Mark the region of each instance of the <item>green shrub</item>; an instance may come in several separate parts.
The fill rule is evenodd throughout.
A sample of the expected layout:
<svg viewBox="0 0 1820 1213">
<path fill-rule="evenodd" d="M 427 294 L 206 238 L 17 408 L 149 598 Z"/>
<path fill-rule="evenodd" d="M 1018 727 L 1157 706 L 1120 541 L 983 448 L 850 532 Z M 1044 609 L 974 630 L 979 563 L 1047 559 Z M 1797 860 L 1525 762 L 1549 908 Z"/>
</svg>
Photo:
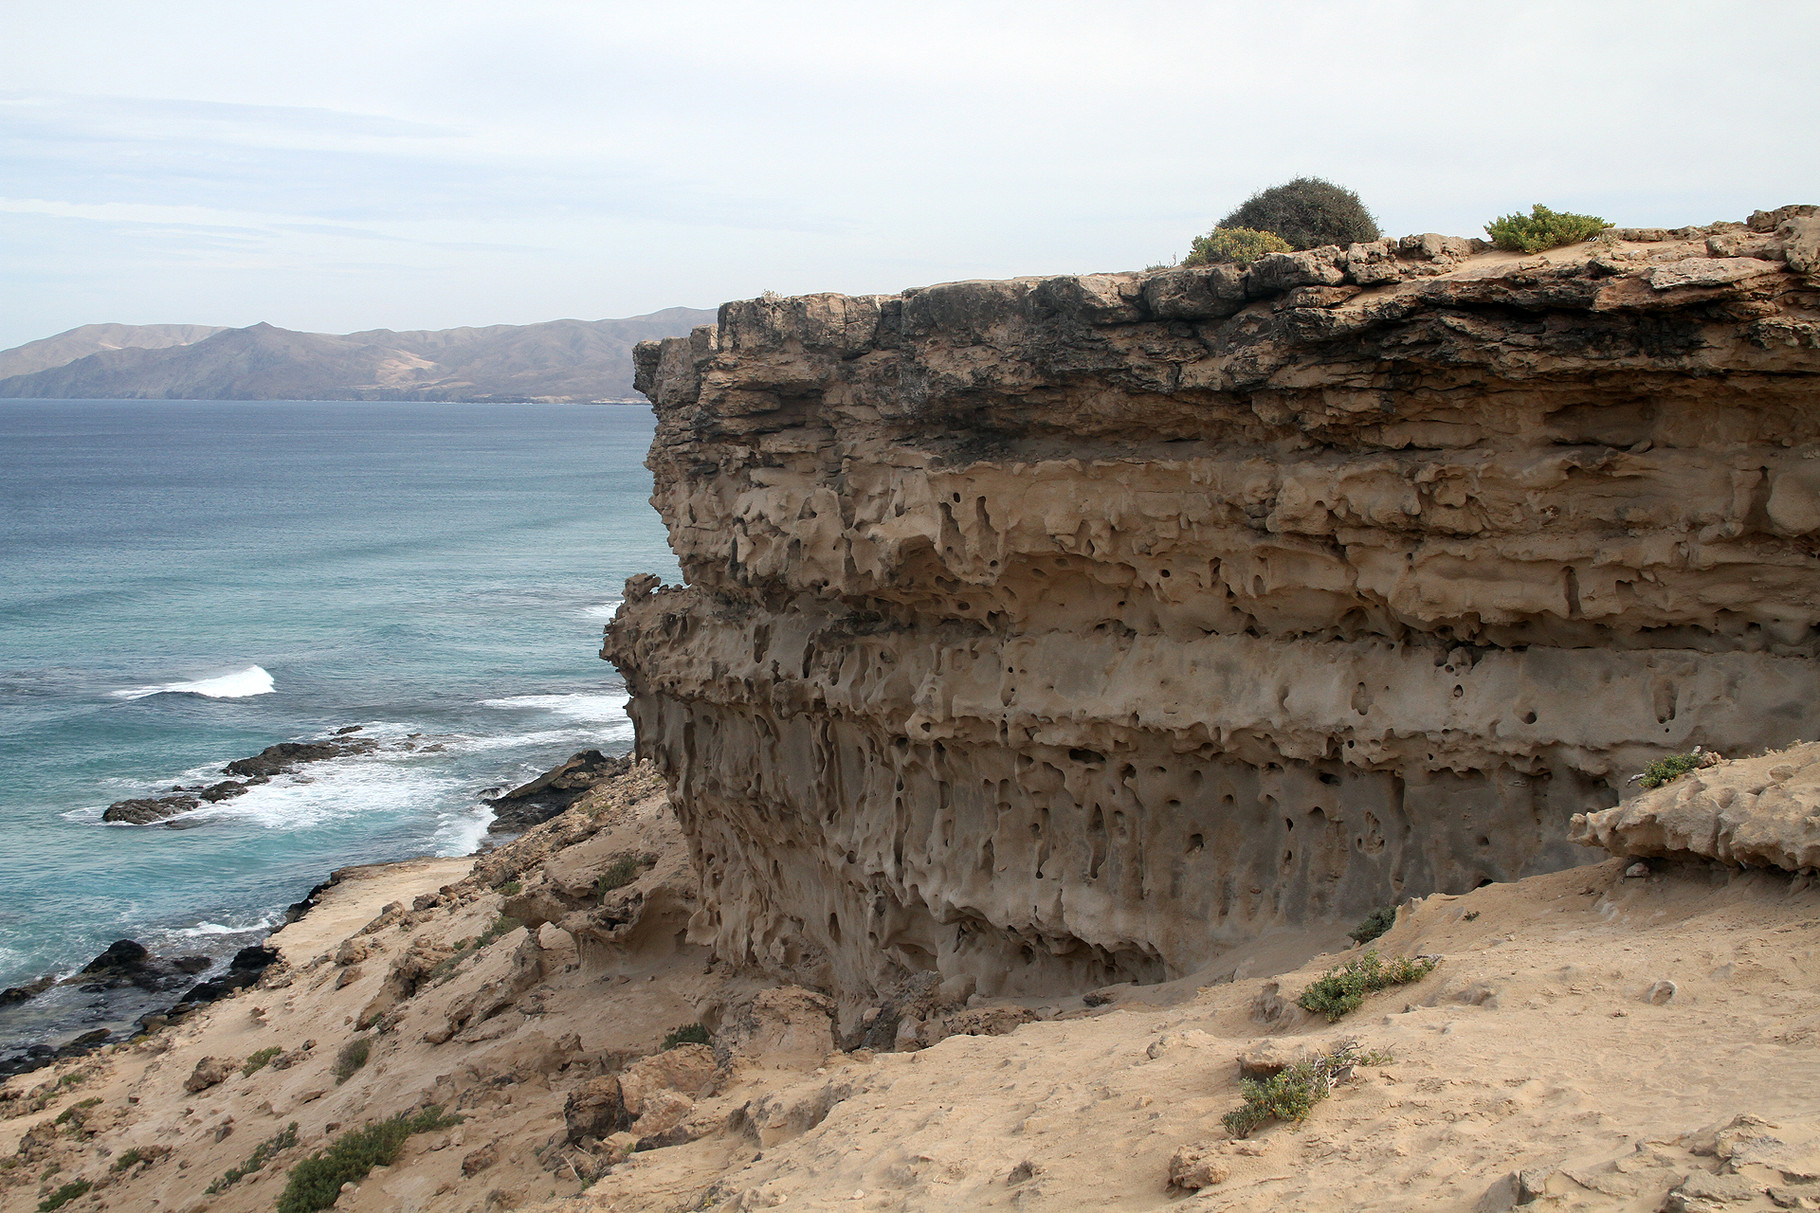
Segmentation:
<svg viewBox="0 0 1820 1213">
<path fill-rule="evenodd" d="M 1299 250 L 1334 244 L 1345 246 L 1351 243 L 1379 240 L 1381 230 L 1355 193 L 1319 178 L 1303 177 L 1258 192 L 1219 222 L 1218 228 L 1247 228 L 1276 234 Z"/>
<path fill-rule="evenodd" d="M 206 1191 L 208 1195 L 217 1195 L 247 1175 L 258 1171 L 277 1154 L 296 1145 L 298 1122 L 291 1122 L 286 1129 L 259 1144 L 239 1166 L 230 1169 L 210 1184 Z"/>
<path fill-rule="evenodd" d="M 496 917 L 475 941 L 474 945 L 476 949 L 483 948 L 522 925 L 518 919 L 502 914 Z"/>
<path fill-rule="evenodd" d="M 281 1053 L 282 1049 L 278 1046 L 269 1046 L 252 1053 L 242 1065 L 241 1070 L 243 1076 L 250 1076 L 262 1068 Z"/>
<path fill-rule="evenodd" d="M 1189 254 L 1182 261 L 1183 266 L 1227 263 L 1245 266 L 1266 253 L 1292 251 L 1292 246 L 1275 233 L 1240 227 L 1216 227 L 1208 234 L 1194 238 Z"/>
<path fill-rule="evenodd" d="M 341 1134 L 326 1150 L 318 1151 L 297 1163 L 290 1171 L 287 1183 L 276 1204 L 277 1213 L 315 1213 L 334 1204 L 344 1183 L 360 1181 L 374 1166 L 390 1166 L 411 1134 L 460 1124 L 460 1116 L 444 1116 L 438 1107 L 430 1106 L 415 1114 L 403 1114 Z"/>
<path fill-rule="evenodd" d="M 1349 932 L 1349 936 L 1355 943 L 1360 945 L 1371 942 L 1386 933 L 1395 924 L 1396 910 L 1395 906 L 1386 906 L 1375 910 Z"/>
<path fill-rule="evenodd" d="M 102 1101 L 99 1097 L 89 1097 L 75 1103 L 63 1110 L 53 1121 L 53 1125 L 62 1125 L 75 1120 L 80 1120 L 84 1111 L 89 1108 L 99 1105 Z"/>
<path fill-rule="evenodd" d="M 1497 248 L 1507 251 L 1533 253 L 1590 239 L 1611 225 L 1599 217 L 1563 212 L 1555 212 L 1540 204 L 1535 204 L 1529 217 L 1518 214 L 1503 216 L 1485 225 L 1485 229 Z"/>
<path fill-rule="evenodd" d="M 118 1172 L 126 1170 L 137 1164 L 145 1156 L 137 1147 L 125 1151 L 115 1160 L 111 1167 L 112 1171 Z"/>
<path fill-rule="evenodd" d="M 371 1037 L 361 1037 L 350 1041 L 343 1046 L 338 1053 L 333 1071 L 337 1085 L 341 1085 L 368 1062 L 372 1041 Z"/>
<path fill-rule="evenodd" d="M 48 1213 L 85 1194 L 91 1189 L 92 1185 L 88 1180 L 78 1180 L 63 1185 L 37 1205 L 38 1213 Z"/>
<path fill-rule="evenodd" d="M 1654 789 L 1692 771 L 1713 765 L 1718 761 L 1717 757 L 1697 749 L 1691 752 L 1671 754 L 1650 763 L 1636 779 L 1644 789 Z"/>
<path fill-rule="evenodd" d="M 1386 1052 L 1363 1053 L 1356 1042 L 1347 1042 L 1335 1050 L 1309 1061 L 1290 1066 L 1267 1079 L 1241 1081 L 1242 1106 L 1224 1115 L 1223 1123 L 1233 1138 L 1244 1138 L 1271 1119 L 1298 1124 L 1307 1118 L 1315 1104 L 1329 1096 L 1334 1085 L 1347 1079 L 1355 1067 L 1362 1064 L 1382 1065 L 1393 1059 Z"/>
<path fill-rule="evenodd" d="M 497 891 L 504 896 L 509 897 L 518 895 L 522 891 L 523 885 L 521 880 L 512 879 L 499 886 Z"/>
<path fill-rule="evenodd" d="M 642 854 L 629 852 L 615 857 L 611 864 L 598 877 L 595 888 L 597 899 L 604 899 L 608 893 L 631 883 L 646 869 L 655 865 L 657 858 L 654 854 L 646 853 Z"/>
<path fill-rule="evenodd" d="M 664 1037 L 661 1048 L 666 1051 L 684 1044 L 711 1044 L 711 1036 L 705 1026 L 698 1022 L 678 1026 Z"/>
<path fill-rule="evenodd" d="M 1311 1012 L 1325 1015 L 1331 1023 L 1360 1007 L 1366 994 L 1417 980 L 1431 972 L 1438 962 L 1430 957 L 1398 957 L 1386 963 L 1373 950 L 1328 972 L 1307 987 L 1297 999 L 1298 1005 Z"/>
</svg>

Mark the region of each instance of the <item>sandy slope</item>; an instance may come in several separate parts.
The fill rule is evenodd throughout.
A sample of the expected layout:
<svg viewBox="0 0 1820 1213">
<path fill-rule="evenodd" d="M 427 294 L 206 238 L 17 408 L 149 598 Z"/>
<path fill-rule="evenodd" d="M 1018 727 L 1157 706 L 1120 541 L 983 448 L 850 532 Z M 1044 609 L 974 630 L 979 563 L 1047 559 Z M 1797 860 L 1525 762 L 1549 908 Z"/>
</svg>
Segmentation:
<svg viewBox="0 0 1820 1213">
<path fill-rule="evenodd" d="M 630 776 L 465 873 L 472 861 L 427 861 L 354 871 L 278 939 L 287 963 L 247 990 L 151 1038 L 13 1080 L 0 1093 L 0 1211 L 27 1210 L 71 1178 L 98 1184 L 67 1210 L 271 1209 L 290 1166 L 342 1129 L 432 1101 L 468 1117 L 458 1128 L 413 1137 L 397 1162 L 341 1196 L 338 1210 L 962 1209 L 1491 1209 L 1512 1207 L 1521 1171 L 1540 1209 L 1772 1208 L 1820 1205 L 1820 895 L 1809 878 L 1683 864 L 1628 879 L 1619 860 L 1413 904 L 1377 946 L 1387 953 L 1439 953 L 1441 966 L 1419 984 L 1380 994 L 1336 1026 L 1285 1003 L 1331 963 L 1338 931 L 1275 938 L 1195 979 L 1028 1007 L 1047 1018 L 999 1036 L 952 1036 L 918 1052 L 833 1052 L 800 1013 L 810 994 L 770 995 L 796 1010 L 738 1018 L 761 984 L 712 965 L 660 915 L 581 956 L 556 926 L 505 934 L 392 1006 L 381 991 L 412 948 L 419 970 L 449 945 L 481 934 L 518 886 L 583 888 L 618 855 L 651 851 L 659 860 L 629 891 L 646 908 L 691 898 L 686 853 L 649 771 Z M 699 1017 L 718 1025 L 719 1088 L 687 1108 L 682 1143 L 640 1152 L 607 1168 L 633 1135 L 568 1145 L 563 1104 L 657 1047 L 664 1030 Z M 1299 1129 L 1270 1126 L 1244 1142 L 1227 1141 L 1218 1118 L 1238 1103 L 1237 1054 L 1268 1036 L 1293 1044 L 1355 1038 L 1395 1059 L 1361 1071 Z M 1172 1154 L 1205 1142 L 1231 1176 L 1193 1196 L 1166 1188 Z M 205 1187 L 294 1120 L 299 1144 L 214 1198 Z M 371 1060 L 342 1086 L 331 1077 L 336 1051 L 377 1013 Z M 227 1080 L 194 1094 L 182 1087 L 205 1055 L 236 1063 Z M 295 1064 L 242 1076 L 237 1064 L 262 1046 L 297 1051 Z M 1665 1194 L 1689 1179 L 1737 1202 Z M 133 1147 L 164 1155 L 116 1173 L 109 1168 Z M 1768 1121 L 1700 1137 L 1742 1115 Z"/>
</svg>

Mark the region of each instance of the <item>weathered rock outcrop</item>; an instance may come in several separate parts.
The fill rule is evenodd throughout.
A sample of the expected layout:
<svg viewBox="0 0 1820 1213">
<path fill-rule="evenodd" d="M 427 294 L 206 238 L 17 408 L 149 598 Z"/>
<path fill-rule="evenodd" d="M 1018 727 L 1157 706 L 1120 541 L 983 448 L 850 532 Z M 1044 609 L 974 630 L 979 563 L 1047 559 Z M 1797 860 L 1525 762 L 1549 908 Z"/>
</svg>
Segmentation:
<svg viewBox="0 0 1820 1213">
<path fill-rule="evenodd" d="M 931 968 L 995 995 L 1161 978 L 1205 965 L 1230 941 L 1277 922 L 1346 917 L 1411 894 L 1457 890 L 1578 862 L 1568 818 L 1617 803 L 1625 777 L 1665 750 L 1702 744 L 1731 754 L 1820 734 L 1820 284 L 1813 258 L 1820 208 L 1786 208 L 1740 224 L 1644 233 L 1524 258 L 1433 235 L 1265 257 L 1253 265 L 941 285 L 888 297 L 815 296 L 725 304 L 716 327 L 638 348 L 639 387 L 656 403 L 655 498 L 689 584 L 659 591 L 635 578 L 602 652 L 626 674 L 643 754 L 661 763 L 702 873 L 705 898 L 694 929 L 724 956 L 853 996 Z"/>
<path fill-rule="evenodd" d="M 1807 743 L 1761 756 L 1693 771 L 1614 808 L 1572 817 L 1569 837 L 1584 845 L 1601 847 L 1619 856 L 1700 860 L 1809 873 L 1820 868 L 1820 743 Z"/>
</svg>

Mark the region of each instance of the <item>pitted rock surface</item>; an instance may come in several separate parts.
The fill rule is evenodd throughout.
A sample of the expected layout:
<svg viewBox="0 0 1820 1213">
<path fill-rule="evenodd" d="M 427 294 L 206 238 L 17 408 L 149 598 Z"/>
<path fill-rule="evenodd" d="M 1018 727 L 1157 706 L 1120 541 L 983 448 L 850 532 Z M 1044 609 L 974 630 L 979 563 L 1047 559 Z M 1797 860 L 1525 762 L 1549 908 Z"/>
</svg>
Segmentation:
<svg viewBox="0 0 1820 1213">
<path fill-rule="evenodd" d="M 643 754 L 659 762 L 705 878 L 691 932 L 726 959 L 840 993 L 846 1007 L 924 971 L 975 978 L 981 996 L 1035 995 L 1185 974 L 1273 923 L 1346 920 L 1414 894 L 1456 892 L 1582 861 L 1566 834 L 1571 815 L 1615 806 L 1628 777 L 1664 752 L 1700 745 L 1736 754 L 1819 734 L 1820 284 L 1807 257 L 1809 213 L 1787 207 L 1742 224 L 1637 233 L 1525 258 L 1431 235 L 1263 258 L 1258 265 L 945 284 L 885 297 L 816 296 L 725 304 L 718 325 L 638 349 L 639 384 L 659 413 L 649 464 L 686 587 L 630 586 L 603 651 L 626 674 Z"/>
</svg>

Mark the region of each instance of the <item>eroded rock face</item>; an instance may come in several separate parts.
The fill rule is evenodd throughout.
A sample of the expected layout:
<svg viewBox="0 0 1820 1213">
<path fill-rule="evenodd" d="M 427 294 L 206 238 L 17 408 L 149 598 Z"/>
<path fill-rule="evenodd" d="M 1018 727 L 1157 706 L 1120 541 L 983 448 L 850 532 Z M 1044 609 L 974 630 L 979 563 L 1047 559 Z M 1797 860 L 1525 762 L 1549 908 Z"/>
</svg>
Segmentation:
<svg viewBox="0 0 1820 1213">
<path fill-rule="evenodd" d="M 1723 863 L 1800 872 L 1820 868 L 1820 743 L 1807 743 L 1766 755 L 1695 770 L 1612 809 L 1574 816 L 1569 827 L 1572 840 L 1626 857 L 1716 860 Z"/>
<path fill-rule="evenodd" d="M 1285 255 L 1262 265 L 948 284 L 888 297 L 819 296 L 724 305 L 718 326 L 639 348 L 639 383 L 659 412 L 649 465 L 687 588 L 630 587 L 602 652 L 626 674 L 642 753 L 661 763 L 705 881 L 694 931 L 726 957 L 856 997 L 925 970 L 975 978 L 981 995 L 1038 993 L 1183 974 L 1273 922 L 1352 917 L 1410 894 L 1461 890 L 1579 861 L 1565 834 L 1570 815 L 1615 805 L 1623 779 L 1666 749 L 1748 750 L 1820 733 L 1815 657 L 1820 606 L 1820 285 L 1804 268 L 1805 216 L 1776 212 L 1768 228 L 1722 225 L 1516 257 L 1430 236 Z"/>
</svg>

